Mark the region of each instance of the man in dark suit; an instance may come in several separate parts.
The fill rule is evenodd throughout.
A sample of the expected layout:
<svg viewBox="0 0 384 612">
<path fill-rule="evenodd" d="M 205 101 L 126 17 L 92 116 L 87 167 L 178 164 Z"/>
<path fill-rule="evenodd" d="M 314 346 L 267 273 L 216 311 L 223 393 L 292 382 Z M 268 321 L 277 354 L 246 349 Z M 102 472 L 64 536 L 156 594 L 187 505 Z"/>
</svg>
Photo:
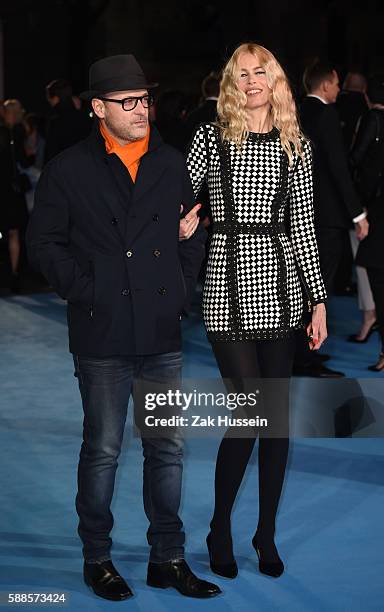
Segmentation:
<svg viewBox="0 0 384 612">
<path fill-rule="evenodd" d="M 180 317 L 190 301 L 204 252 L 205 230 L 200 227 L 190 240 L 178 241 L 180 205 L 188 211 L 193 203 L 193 193 L 183 156 L 170 146 L 164 144 L 155 128 L 148 123 L 148 109 L 152 101 L 144 74 L 132 54 L 101 59 L 90 67 L 90 90 L 82 95 L 91 102 L 97 121 L 89 138 L 52 159 L 43 172 L 36 194 L 36 202 L 28 230 L 29 257 L 61 297 L 68 301 L 69 346 L 73 356 L 84 408 L 84 431 L 78 473 L 77 511 L 79 515 L 79 534 L 83 543 L 85 581 L 98 596 L 115 600 L 125 599 L 133 594 L 112 563 L 110 554 L 113 519 L 110 507 L 129 400 L 135 380 L 162 382 L 179 381 L 181 373 Z M 184 559 L 184 534 L 178 513 L 181 492 L 182 444 L 180 434 L 176 431 L 152 438 L 142 435 L 144 458 L 144 504 L 149 523 L 147 538 L 151 547 L 146 584 L 161 588 L 172 586 L 184 595 L 195 597 L 209 597 L 220 593 L 219 587 L 196 578 Z"/>
<path fill-rule="evenodd" d="M 334 105 L 339 92 L 339 81 L 337 73 L 329 64 L 316 62 L 306 69 L 303 80 L 307 95 L 301 104 L 300 113 L 303 131 L 313 145 L 314 203 L 315 225 L 322 273 L 328 295 L 332 294 L 336 273 L 343 254 L 344 237 L 354 223 L 358 239 L 362 240 L 368 233 L 368 224 L 366 216 L 355 190 L 349 171 L 339 118 Z M 304 356 L 308 356 L 308 373 L 314 375 L 336 377 L 344 375 L 314 364 L 314 358 L 309 358 L 309 352 L 301 342 L 298 351 L 300 362 L 305 361 Z"/>
<path fill-rule="evenodd" d="M 203 80 L 201 85 L 202 101 L 200 105 L 189 113 L 185 121 L 185 130 L 188 141 L 186 144 L 188 144 L 197 126 L 198 126 L 202 123 L 209 123 L 215 121 L 217 117 L 217 102 L 220 90 L 220 75 L 215 72 L 210 72 Z"/>
<path fill-rule="evenodd" d="M 365 213 L 355 190 L 349 170 L 339 118 L 336 110 L 333 105 L 339 92 L 339 82 L 337 73 L 331 66 L 318 62 L 307 68 L 304 77 L 304 83 L 307 94 L 301 105 L 301 121 L 304 132 L 313 143 L 314 163 L 314 201 L 315 221 L 322 271 L 328 295 L 332 293 L 335 275 L 342 256 L 343 236 L 354 223 L 357 237 L 362 240 L 368 233 L 368 224 Z"/>
<path fill-rule="evenodd" d="M 45 156 L 45 161 L 48 161 L 65 149 L 73 145 L 87 137 L 91 131 L 92 123 L 90 117 L 76 107 L 73 100 L 71 83 L 64 79 L 56 79 L 47 85 L 46 90 L 46 96 L 48 102 L 52 108 L 52 113 L 47 122 L 46 133 Z"/>
<path fill-rule="evenodd" d="M 346 153 L 349 153 L 355 136 L 358 123 L 361 117 L 365 114 L 368 109 L 368 101 L 366 92 L 367 88 L 367 82 L 365 77 L 361 73 L 355 72 L 349 72 L 346 76 L 344 81 L 342 90 L 338 96 L 336 103 L 336 107 L 339 114 Z"/>
</svg>

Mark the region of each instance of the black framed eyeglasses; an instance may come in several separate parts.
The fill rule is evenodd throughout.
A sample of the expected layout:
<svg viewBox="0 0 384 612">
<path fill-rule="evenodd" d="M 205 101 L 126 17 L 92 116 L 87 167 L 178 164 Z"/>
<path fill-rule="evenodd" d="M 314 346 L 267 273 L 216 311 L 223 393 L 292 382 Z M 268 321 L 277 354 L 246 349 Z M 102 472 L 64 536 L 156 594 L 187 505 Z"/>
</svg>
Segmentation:
<svg viewBox="0 0 384 612">
<path fill-rule="evenodd" d="M 108 102 L 112 102 L 116 103 L 121 104 L 123 111 L 131 111 L 135 109 L 139 101 L 141 102 L 144 108 L 148 108 L 153 105 L 154 101 L 154 96 L 147 94 L 146 95 L 135 97 L 129 97 L 122 99 L 111 99 L 99 96 L 98 95 L 98 99 Z"/>
</svg>

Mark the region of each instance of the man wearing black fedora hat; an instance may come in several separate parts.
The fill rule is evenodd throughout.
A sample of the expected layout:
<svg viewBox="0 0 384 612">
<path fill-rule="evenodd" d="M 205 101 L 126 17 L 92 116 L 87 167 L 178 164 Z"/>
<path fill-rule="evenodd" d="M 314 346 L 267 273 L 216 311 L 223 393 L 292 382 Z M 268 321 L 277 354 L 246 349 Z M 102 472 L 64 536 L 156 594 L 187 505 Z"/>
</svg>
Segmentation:
<svg viewBox="0 0 384 612">
<path fill-rule="evenodd" d="M 98 596 L 120 601 L 133 594 L 112 563 L 111 554 L 113 517 L 110 508 L 129 401 L 135 380 L 163 381 L 178 380 L 181 374 L 180 314 L 187 311 L 204 253 L 205 231 L 200 226 L 189 240 L 178 241 L 180 206 L 187 211 L 183 222 L 186 227 L 195 223 L 191 211 L 194 198 L 183 156 L 163 142 L 155 128 L 149 124 L 148 109 L 153 101 L 149 91 L 156 84 L 148 82 L 133 55 L 119 55 L 99 60 L 90 67 L 89 90 L 81 95 L 91 102 L 96 120 L 92 135 L 53 158 L 44 169 L 36 192 L 34 209 L 27 232 L 27 243 L 30 260 L 45 276 L 56 292 L 68 302 L 69 345 L 73 358 L 84 410 L 83 441 L 80 454 L 76 507 L 79 517 L 79 534 L 83 543 L 85 581 Z M 181 493 L 182 441 L 176 431 L 165 437 L 142 437 L 144 460 L 144 506 L 149 522 L 147 537 L 150 548 L 147 584 L 160 588 L 173 587 L 186 596 L 205 598 L 220 594 L 218 586 L 195 577 L 184 559 L 184 534 L 178 513 Z M 183 233 L 187 239 L 193 228 Z"/>
</svg>

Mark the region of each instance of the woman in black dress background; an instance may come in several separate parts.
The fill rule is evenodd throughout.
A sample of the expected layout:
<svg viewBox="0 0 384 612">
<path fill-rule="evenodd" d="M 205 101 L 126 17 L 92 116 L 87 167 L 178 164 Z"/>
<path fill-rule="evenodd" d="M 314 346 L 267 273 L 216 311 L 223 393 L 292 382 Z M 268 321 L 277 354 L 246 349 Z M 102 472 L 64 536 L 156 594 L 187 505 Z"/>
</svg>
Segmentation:
<svg viewBox="0 0 384 612">
<path fill-rule="evenodd" d="M 18 183 L 17 178 L 23 165 L 27 165 L 26 155 L 24 150 L 25 132 L 22 122 L 24 111 L 19 101 L 11 99 L 4 102 L 4 123 L 0 127 L 0 230 L 7 240 L 11 273 L 10 285 L 13 290 L 17 290 L 19 285 L 19 266 L 21 246 L 21 235 L 25 229 L 28 217 L 25 198 L 22 185 Z"/>
<path fill-rule="evenodd" d="M 366 239 L 360 243 L 356 258 L 356 263 L 361 266 L 366 267 L 376 309 L 376 318 L 381 341 L 381 351 L 377 363 L 368 368 L 373 371 L 384 371 L 384 224 L 384 75 L 380 75 L 369 80 L 368 93 L 372 108 L 363 115 L 351 154 L 351 160 L 356 170 L 356 175 L 362 200 L 367 208 L 370 230 Z"/>
</svg>

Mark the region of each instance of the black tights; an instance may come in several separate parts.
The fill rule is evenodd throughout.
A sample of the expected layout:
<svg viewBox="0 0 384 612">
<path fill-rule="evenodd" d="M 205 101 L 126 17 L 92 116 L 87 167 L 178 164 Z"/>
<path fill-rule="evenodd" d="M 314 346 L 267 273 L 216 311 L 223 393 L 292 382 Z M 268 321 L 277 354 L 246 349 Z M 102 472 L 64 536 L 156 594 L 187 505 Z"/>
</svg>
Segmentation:
<svg viewBox="0 0 384 612">
<path fill-rule="evenodd" d="M 235 499 L 256 441 L 256 437 L 236 438 L 234 430 L 229 429 L 222 440 L 218 452 L 215 475 L 215 507 L 211 523 L 213 555 L 223 563 L 231 562 L 232 557 L 232 548 L 230 530 L 230 518 Z M 286 339 L 226 342 L 213 343 L 213 349 L 222 377 L 231 380 L 232 385 L 238 393 L 245 389 L 241 379 L 260 378 L 289 378 L 291 374 L 295 342 L 293 338 Z M 259 473 L 259 519 L 257 528 L 258 538 L 267 545 L 272 543 L 275 529 L 275 520 L 283 483 L 289 447 L 288 428 L 286 437 L 271 438 L 259 437 L 258 461 Z M 288 423 L 288 402 L 285 403 L 286 417 Z"/>
</svg>

